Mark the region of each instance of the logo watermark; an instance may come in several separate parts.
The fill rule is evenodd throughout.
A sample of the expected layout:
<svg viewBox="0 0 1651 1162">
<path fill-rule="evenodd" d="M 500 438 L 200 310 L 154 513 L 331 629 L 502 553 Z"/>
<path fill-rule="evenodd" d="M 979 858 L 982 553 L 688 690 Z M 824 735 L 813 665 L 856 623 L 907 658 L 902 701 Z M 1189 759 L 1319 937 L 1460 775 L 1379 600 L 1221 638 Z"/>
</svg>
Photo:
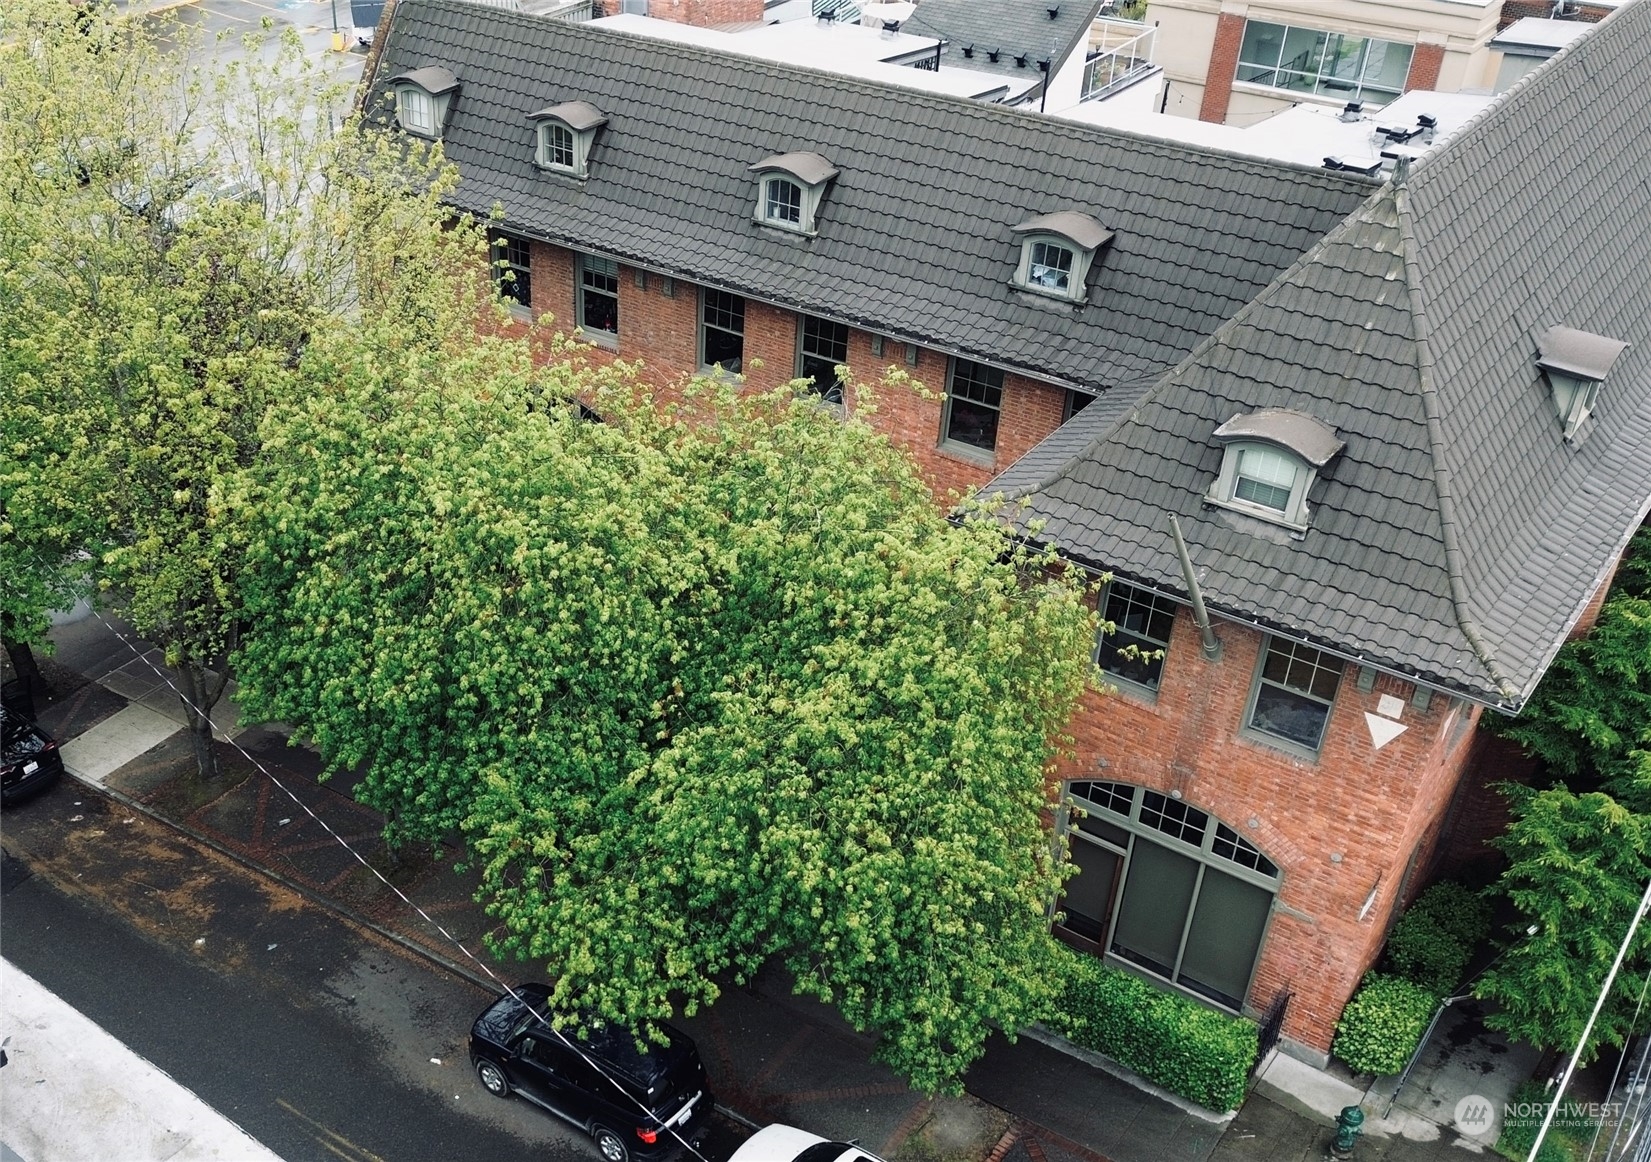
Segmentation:
<svg viewBox="0 0 1651 1162">
<path fill-rule="evenodd" d="M 1469 1094 L 1458 1100 L 1453 1113 L 1454 1124 L 1459 1133 L 1469 1137 L 1488 1137 L 1492 1132 L 1511 1127 L 1537 1129 L 1548 1113 L 1550 1102 L 1495 1102 L 1481 1095 Z M 1550 1125 L 1555 1128 L 1588 1129 L 1617 1124 L 1624 1114 L 1624 1102 L 1583 1102 L 1567 1100 L 1559 1102 Z"/>
</svg>

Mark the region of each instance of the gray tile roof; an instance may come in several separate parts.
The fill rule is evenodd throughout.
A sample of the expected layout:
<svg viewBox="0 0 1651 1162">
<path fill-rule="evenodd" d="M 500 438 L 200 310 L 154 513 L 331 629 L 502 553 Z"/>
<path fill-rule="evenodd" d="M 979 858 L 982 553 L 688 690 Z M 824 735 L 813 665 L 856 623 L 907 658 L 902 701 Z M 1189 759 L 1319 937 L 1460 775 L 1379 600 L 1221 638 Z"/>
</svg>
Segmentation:
<svg viewBox="0 0 1651 1162">
<path fill-rule="evenodd" d="M 1651 503 L 1651 86 L 1651 0 L 1636 0 L 1526 79 L 1449 144 L 1419 163 L 1405 183 L 1387 186 L 1121 415 L 1087 410 L 999 477 L 992 487 L 1031 498 L 1027 515 L 1070 554 L 1171 592 L 1184 590 L 1165 514 L 1178 513 L 1210 607 L 1509 709 L 1521 705 Z M 1331 424 L 1347 446 L 1315 487 L 1311 530 L 1299 541 L 1200 501 L 1222 462 L 1214 428 L 1234 414 L 1273 406 L 1306 411 Z M 1629 342 L 1605 381 L 1586 440 L 1568 446 L 1537 363 L 1539 337 L 1558 324 Z"/>
<path fill-rule="evenodd" d="M 374 77 L 430 66 L 450 68 L 461 83 L 443 139 L 463 178 L 454 201 L 481 214 L 500 204 L 509 228 L 1064 383 L 1094 390 L 1155 379 L 1252 297 L 1368 195 L 1375 185 L 1365 179 L 1201 149 L 934 94 L 449 0 L 401 0 Z M 1076 308 L 1010 289 L 1021 251 L 1012 227 L 1035 215 L 1068 210 L 1089 214 L 1117 235 L 1091 271 L 1087 306 Z M 820 205 L 817 238 L 757 226 L 753 162 L 795 151 L 818 153 L 839 170 Z M 529 112 L 572 99 L 587 101 L 609 117 L 591 150 L 589 179 L 581 182 L 535 169 Z"/>
<path fill-rule="evenodd" d="M 1083 50 L 1088 30 L 1101 7 L 1101 0 L 920 0 L 912 16 L 901 25 L 901 31 L 940 38 L 947 43 L 942 61 L 979 71 L 1038 76 L 1038 60 L 1049 60 L 1052 74 L 1074 49 Z M 964 47 L 974 48 L 972 57 L 964 58 Z M 991 62 L 989 52 L 998 51 L 998 62 Z M 1016 56 L 1026 59 L 1025 67 L 1017 65 Z M 1058 15 L 1051 20 L 1049 9 L 1057 10 Z"/>
</svg>

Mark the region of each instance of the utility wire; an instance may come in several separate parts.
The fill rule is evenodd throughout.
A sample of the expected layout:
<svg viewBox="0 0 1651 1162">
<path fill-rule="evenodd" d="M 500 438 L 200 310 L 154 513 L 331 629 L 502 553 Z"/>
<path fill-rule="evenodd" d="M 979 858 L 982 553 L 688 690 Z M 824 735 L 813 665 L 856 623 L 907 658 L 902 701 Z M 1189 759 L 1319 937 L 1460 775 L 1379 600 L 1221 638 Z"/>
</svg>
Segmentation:
<svg viewBox="0 0 1651 1162">
<path fill-rule="evenodd" d="M 389 880 L 292 790 L 233 738 L 221 734 L 222 739 L 291 800 L 404 904 L 438 932 L 507 994 L 524 1007 L 540 1025 L 547 1029 L 648 1118 L 654 1113 L 599 1062 L 555 1026 L 507 982 L 498 976 L 487 964 L 472 953 L 468 947 Z M 169 673 L 158 666 L 92 604 L 91 612 L 133 655 L 150 667 L 189 709 L 209 723 L 216 738 L 220 733 L 207 714 L 192 703 L 178 687 Z M 672 1123 L 660 1126 L 701 1162 L 709 1162 L 693 1142 L 684 1137 Z"/>
</svg>

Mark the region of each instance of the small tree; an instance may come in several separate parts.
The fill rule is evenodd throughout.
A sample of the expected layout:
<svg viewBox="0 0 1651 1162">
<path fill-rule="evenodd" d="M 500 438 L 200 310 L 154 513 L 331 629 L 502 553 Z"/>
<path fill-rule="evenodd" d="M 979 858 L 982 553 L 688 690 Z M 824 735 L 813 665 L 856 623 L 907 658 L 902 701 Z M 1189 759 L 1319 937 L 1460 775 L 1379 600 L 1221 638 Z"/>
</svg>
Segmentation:
<svg viewBox="0 0 1651 1162">
<path fill-rule="evenodd" d="M 216 772 L 210 715 L 227 682 L 226 658 L 241 632 L 239 578 L 246 533 L 224 489 L 262 455 L 262 424 L 272 405 L 322 386 L 298 368 L 313 333 L 343 323 L 337 312 L 363 309 L 356 245 L 378 262 L 377 249 L 415 255 L 439 229 L 440 159 L 334 131 L 343 89 L 324 80 L 290 33 L 265 54 L 267 32 L 249 39 L 245 61 L 199 63 L 183 30 L 119 16 L 111 6 L 81 10 L 57 0 L 19 0 L 0 17 L 0 181 L 9 195 L 0 206 L 1 289 L 6 307 L 7 450 L 18 454 L 0 476 L 10 557 L 21 558 L 23 583 L 6 589 L 3 628 L 21 643 L 40 639 L 46 614 L 93 579 L 142 634 L 160 644 L 179 678 L 200 773 Z"/>
</svg>

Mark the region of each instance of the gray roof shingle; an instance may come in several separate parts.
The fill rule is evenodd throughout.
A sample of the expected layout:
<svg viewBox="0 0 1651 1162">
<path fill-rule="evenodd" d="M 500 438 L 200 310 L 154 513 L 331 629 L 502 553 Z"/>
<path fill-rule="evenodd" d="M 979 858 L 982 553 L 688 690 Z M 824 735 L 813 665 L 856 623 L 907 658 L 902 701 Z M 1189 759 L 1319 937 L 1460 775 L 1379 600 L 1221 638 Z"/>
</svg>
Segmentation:
<svg viewBox="0 0 1651 1162">
<path fill-rule="evenodd" d="M 936 37 L 946 42 L 945 58 L 958 67 L 1020 76 L 1037 75 L 1038 61 L 1049 61 L 1052 74 L 1078 45 L 1085 44 L 1088 31 L 1101 6 L 1101 0 L 920 0 L 912 16 L 900 26 L 903 32 Z M 963 48 L 973 48 L 973 55 L 965 58 Z M 999 58 L 995 63 L 989 57 L 995 51 Z M 1025 60 L 1025 65 L 1017 64 L 1017 56 Z"/>
<path fill-rule="evenodd" d="M 1455 140 L 1419 163 L 1407 180 L 1384 188 L 1121 415 L 1086 411 L 1000 476 L 992 488 L 1030 498 L 1026 514 L 1070 554 L 1175 593 L 1183 586 L 1163 514 L 1178 513 L 1211 607 L 1511 710 L 1522 704 L 1651 504 L 1651 90 L 1641 82 L 1651 64 L 1651 0 L 1637 0 L 1597 26 L 1495 104 Z M 1258 523 L 1199 503 L 1221 463 L 1214 428 L 1234 412 L 1284 407 L 1308 412 L 1330 424 L 1347 446 L 1315 488 L 1311 531 L 1296 542 Z M 1540 337 L 1558 324 L 1627 342 L 1604 384 L 1587 439 L 1568 445 L 1537 362 Z"/>
<path fill-rule="evenodd" d="M 500 204 L 507 228 L 996 364 L 1093 392 L 1158 377 L 1342 219 L 1375 187 L 1363 178 L 1242 157 L 1043 117 L 1030 113 L 451 0 L 401 0 L 374 77 L 430 66 L 446 67 L 462 80 L 443 139 L 462 176 L 455 204 L 483 215 Z M 1010 288 L 1021 252 L 1012 228 L 1030 217 L 1060 211 L 1087 213 L 1116 235 L 1091 272 L 1087 306 L 1064 305 Z M 775 154 L 817 152 L 839 170 L 819 208 L 814 239 L 753 223 L 756 183 L 747 167 Z M 588 102 L 609 118 L 591 149 L 589 178 L 581 182 L 535 169 L 530 112 L 573 99 Z"/>
</svg>

